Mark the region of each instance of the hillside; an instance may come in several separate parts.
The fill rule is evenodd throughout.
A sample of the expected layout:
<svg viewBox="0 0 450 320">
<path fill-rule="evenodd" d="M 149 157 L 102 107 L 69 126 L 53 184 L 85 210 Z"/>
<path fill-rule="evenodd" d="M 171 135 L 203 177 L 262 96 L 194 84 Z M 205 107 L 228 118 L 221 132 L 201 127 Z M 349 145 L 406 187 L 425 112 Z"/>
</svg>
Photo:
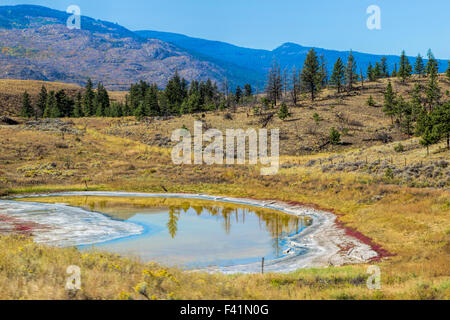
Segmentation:
<svg viewBox="0 0 450 320">
<path fill-rule="evenodd" d="M 82 16 L 82 30 L 71 30 L 66 27 L 67 13 L 38 6 L 22 5 L 18 6 L 0 6 L 0 78 L 52 81 L 59 81 L 83 85 L 89 77 L 95 81 L 102 81 L 109 90 L 127 90 L 131 84 L 143 80 L 154 82 L 163 87 L 171 75 L 176 71 L 188 80 L 205 80 L 209 78 L 217 81 L 223 79 L 225 71 L 210 62 L 199 60 L 180 48 L 158 40 L 145 40 L 119 25 Z"/>
<path fill-rule="evenodd" d="M 213 41 L 197 38 L 190 37 L 180 34 L 145 30 L 136 32 L 139 36 L 151 39 L 158 39 L 162 41 L 168 42 L 190 51 L 192 54 L 211 59 L 218 65 L 223 66 L 227 64 L 231 64 L 254 71 L 258 76 L 259 87 L 263 88 L 267 73 L 271 67 L 274 59 L 279 63 L 282 70 L 286 69 L 289 73 L 295 65 L 297 69 L 301 68 L 308 52 L 312 47 L 308 47 L 293 43 L 286 43 L 271 51 L 267 50 L 245 48 L 218 41 Z M 331 72 L 334 64 L 339 57 L 345 62 L 349 55 L 350 51 L 338 51 L 314 47 L 318 55 L 324 55 L 327 64 L 328 72 Z M 358 65 L 362 69 L 365 75 L 369 63 L 375 64 L 375 62 L 380 61 L 383 56 L 358 52 L 352 52 Z M 386 55 L 387 63 L 390 71 L 394 70 L 395 66 L 399 61 L 399 56 Z M 447 67 L 447 61 L 443 60 L 439 60 L 439 71 L 444 72 Z M 409 57 L 410 63 L 414 66 L 415 57 Z"/>
</svg>

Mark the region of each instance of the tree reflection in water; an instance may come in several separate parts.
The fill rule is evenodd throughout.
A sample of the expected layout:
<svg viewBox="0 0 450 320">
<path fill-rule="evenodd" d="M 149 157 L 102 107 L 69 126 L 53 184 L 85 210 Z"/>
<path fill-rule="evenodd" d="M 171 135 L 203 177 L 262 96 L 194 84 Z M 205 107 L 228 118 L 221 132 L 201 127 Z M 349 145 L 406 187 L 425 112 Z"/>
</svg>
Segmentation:
<svg viewBox="0 0 450 320">
<path fill-rule="evenodd" d="M 175 238 L 178 231 L 178 222 L 181 215 L 185 214 L 192 208 L 198 216 L 205 215 L 215 217 L 222 220 L 222 225 L 226 234 L 230 234 L 233 223 L 236 224 L 244 224 L 246 215 L 253 214 L 257 216 L 260 228 L 264 228 L 272 235 L 272 246 L 276 255 L 280 257 L 280 249 L 282 246 L 281 240 L 285 237 L 299 233 L 304 228 L 308 226 L 312 223 L 312 219 L 305 217 L 299 217 L 286 214 L 253 209 L 225 207 L 213 206 L 204 206 L 194 205 L 186 202 L 178 206 L 169 206 L 169 220 L 167 223 L 168 230 L 172 238 Z"/>
</svg>

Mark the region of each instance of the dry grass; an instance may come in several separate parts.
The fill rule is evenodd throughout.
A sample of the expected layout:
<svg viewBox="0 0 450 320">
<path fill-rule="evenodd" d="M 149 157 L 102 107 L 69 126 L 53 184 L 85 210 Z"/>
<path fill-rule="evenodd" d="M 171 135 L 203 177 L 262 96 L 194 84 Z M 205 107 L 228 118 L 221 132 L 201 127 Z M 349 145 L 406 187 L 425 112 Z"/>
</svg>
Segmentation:
<svg viewBox="0 0 450 320">
<path fill-rule="evenodd" d="M 272 275 L 232 276 L 186 273 L 176 269 L 167 270 L 178 280 L 174 281 L 162 271 L 163 288 L 155 289 L 156 275 L 161 268 L 156 266 L 145 266 L 137 262 L 99 253 L 87 254 L 94 263 L 86 264 L 81 260 L 84 254 L 72 249 L 56 249 L 39 247 L 25 239 L 0 238 L 0 274 L 1 298 L 68 298 L 64 290 L 65 268 L 72 264 L 82 264 L 85 275 L 83 291 L 76 298 L 146 298 L 134 290 L 139 283 L 153 281 L 146 285 L 160 299 L 180 298 L 201 299 L 353 299 L 450 299 L 450 212 L 449 191 L 445 189 L 415 188 L 401 181 L 389 179 L 364 172 L 322 172 L 320 163 L 309 167 L 304 165 L 311 160 L 341 156 L 338 161 L 375 160 L 382 158 L 399 166 L 422 161 L 425 165 L 437 160 L 450 158 L 449 153 L 439 145 L 431 147 L 431 156 L 427 158 L 425 149 L 419 147 L 417 139 L 406 140 L 393 128 L 389 128 L 389 120 L 381 116 L 381 109 L 362 106 L 369 90 L 361 95 L 348 99 L 345 104 L 327 112 L 321 103 L 335 103 L 326 99 L 327 91 L 313 107 L 305 105 L 294 110 L 294 121 L 283 122 L 276 118 L 269 128 L 279 126 L 290 137 L 282 142 L 287 149 L 281 159 L 282 164 L 291 164 L 274 177 L 262 177 L 257 167 L 241 166 L 174 166 L 170 158 L 170 145 L 161 144 L 154 138 L 157 133 L 167 137 L 173 128 L 192 127 L 193 115 L 169 120 L 139 123 L 132 119 L 74 119 L 74 128 L 79 129 L 79 134 L 65 134 L 25 129 L 21 126 L 0 126 L 0 193 L 7 194 L 64 190 L 113 190 L 155 192 L 186 192 L 293 201 L 314 204 L 337 213 L 341 221 L 361 232 L 395 255 L 379 264 L 382 271 L 382 290 L 377 292 L 367 290 L 364 284 L 366 266 L 350 266 L 299 271 L 288 275 Z M 343 138 L 353 145 L 328 149 L 315 154 L 297 155 L 298 150 L 309 143 L 310 138 L 294 142 L 296 135 L 303 135 L 303 124 L 311 123 L 310 116 L 316 111 L 326 120 L 318 131 L 328 132 L 328 126 L 337 124 L 332 118 L 337 108 L 341 108 L 352 120 L 364 122 L 364 128 L 353 130 L 354 137 Z M 250 123 L 257 119 L 242 108 L 231 120 L 224 120 L 223 114 L 206 114 L 205 122 L 218 129 L 258 126 Z M 390 144 L 376 143 L 367 147 L 363 142 L 363 136 L 381 128 L 389 131 L 396 140 Z M 154 274 L 145 280 L 141 270 L 153 267 Z M 399 142 L 400 138 L 406 149 L 401 154 L 393 149 Z M 122 271 L 108 269 L 109 263 L 119 264 Z M 397 83 L 394 87 L 400 91 L 409 89 Z M 378 103 L 381 98 L 381 94 L 373 96 Z M 31 275 L 24 270 L 37 270 Z M 383 88 L 385 84 L 381 83 L 373 84 Z M 22 254 L 20 247 L 27 248 Z"/>
</svg>

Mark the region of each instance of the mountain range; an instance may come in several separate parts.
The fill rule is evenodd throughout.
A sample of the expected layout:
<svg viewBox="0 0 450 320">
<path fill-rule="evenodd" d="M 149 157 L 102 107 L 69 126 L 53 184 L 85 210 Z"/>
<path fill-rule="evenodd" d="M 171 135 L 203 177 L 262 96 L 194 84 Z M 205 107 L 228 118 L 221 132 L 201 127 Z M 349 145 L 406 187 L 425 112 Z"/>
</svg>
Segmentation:
<svg viewBox="0 0 450 320">
<path fill-rule="evenodd" d="M 70 15 L 64 12 L 40 6 L 30 5 L 19 5 L 15 6 L 0 6 L 0 78 L 60 81 L 83 85 L 89 77 L 96 81 L 102 81 L 107 88 L 113 90 L 127 90 L 131 84 L 143 80 L 156 83 L 162 88 L 176 71 L 189 81 L 210 79 L 220 83 L 226 78 L 231 88 L 248 83 L 260 89 L 264 87 L 266 75 L 275 59 L 280 65 L 281 69 L 290 72 L 294 66 L 298 69 L 302 66 L 308 52 L 311 48 L 292 43 L 286 43 L 272 51 L 239 47 L 228 43 L 194 38 L 179 34 L 156 31 L 132 31 L 117 24 L 82 16 L 80 30 L 66 28 L 66 22 Z M 339 51 L 315 48 L 318 54 L 324 56 L 329 73 L 338 57 L 346 61 L 350 51 Z M 359 67 L 365 72 L 369 64 L 381 60 L 382 56 L 357 52 L 353 52 Z M 389 67 L 392 71 L 399 60 L 399 56 L 386 56 Z M 447 68 L 447 62 L 440 59 L 439 64 L 441 73 Z M 413 64 L 416 58 L 410 57 Z"/>
</svg>

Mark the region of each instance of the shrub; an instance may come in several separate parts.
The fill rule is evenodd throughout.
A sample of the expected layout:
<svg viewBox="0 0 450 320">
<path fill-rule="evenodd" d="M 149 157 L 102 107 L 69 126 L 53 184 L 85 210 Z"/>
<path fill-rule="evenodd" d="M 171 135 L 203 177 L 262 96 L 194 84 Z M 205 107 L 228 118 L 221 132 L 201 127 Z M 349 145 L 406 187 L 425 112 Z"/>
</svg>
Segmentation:
<svg viewBox="0 0 450 320">
<path fill-rule="evenodd" d="M 399 153 L 404 152 L 404 150 L 405 150 L 403 145 L 400 143 L 398 145 L 394 147 L 394 150 Z"/>
<path fill-rule="evenodd" d="M 376 105 L 376 104 L 372 96 L 373 95 L 370 95 L 367 101 L 367 105 L 371 107 L 375 107 Z"/>
<path fill-rule="evenodd" d="M 385 178 L 389 180 L 393 179 L 394 178 L 394 174 L 391 168 L 387 168 L 385 174 Z"/>
<path fill-rule="evenodd" d="M 330 130 L 330 132 L 329 139 L 331 144 L 336 145 L 340 143 L 341 141 L 341 135 L 333 126 Z"/>
<path fill-rule="evenodd" d="M 320 125 L 318 124 L 323 120 L 318 113 L 314 113 L 313 118 L 314 122 L 315 120 L 316 125 Z"/>
<path fill-rule="evenodd" d="M 286 103 L 282 103 L 281 107 L 279 111 L 278 116 L 281 120 L 284 120 L 290 116 L 289 110 L 288 109 Z"/>
</svg>

